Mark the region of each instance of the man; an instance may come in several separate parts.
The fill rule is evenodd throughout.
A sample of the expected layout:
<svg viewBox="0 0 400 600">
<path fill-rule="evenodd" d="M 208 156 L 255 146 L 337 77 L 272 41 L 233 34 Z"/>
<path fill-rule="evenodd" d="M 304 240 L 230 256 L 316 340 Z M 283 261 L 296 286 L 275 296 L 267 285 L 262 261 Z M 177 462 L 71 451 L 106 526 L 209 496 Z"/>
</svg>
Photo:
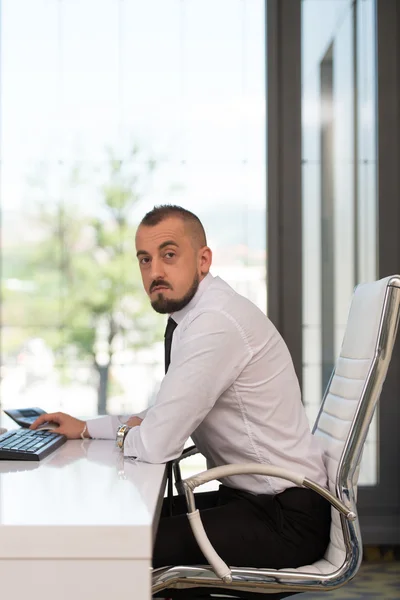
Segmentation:
<svg viewBox="0 0 400 600">
<path fill-rule="evenodd" d="M 85 422 L 61 413 L 40 416 L 32 428 L 48 420 L 59 423 L 59 432 L 72 439 L 83 435 L 94 438 L 119 438 L 124 454 L 150 463 L 161 463 L 177 459 L 190 435 L 210 467 L 227 464 L 252 462 L 296 470 L 325 487 L 327 478 L 318 442 L 310 432 L 291 358 L 283 340 L 268 318 L 251 302 L 238 294 L 220 278 L 209 274 L 212 257 L 202 225 L 194 214 L 178 206 L 161 206 L 155 208 L 144 217 L 137 230 L 136 249 L 144 286 L 155 311 L 169 315 L 166 340 L 172 339 L 172 349 L 166 348 L 166 374 L 154 405 L 142 414 L 128 418 L 102 417 Z M 311 563 L 322 557 L 329 540 L 330 508 L 326 501 L 311 490 L 296 487 L 286 480 L 256 475 L 239 475 L 226 478 L 217 492 L 195 494 L 210 541 L 225 562 L 238 566 L 279 568 L 295 567 Z M 194 539 L 185 512 L 186 506 L 180 497 L 175 501 L 174 516 L 168 516 L 164 506 L 155 545 L 153 563 L 155 567 L 174 564 L 204 564 L 205 560 Z"/>
</svg>

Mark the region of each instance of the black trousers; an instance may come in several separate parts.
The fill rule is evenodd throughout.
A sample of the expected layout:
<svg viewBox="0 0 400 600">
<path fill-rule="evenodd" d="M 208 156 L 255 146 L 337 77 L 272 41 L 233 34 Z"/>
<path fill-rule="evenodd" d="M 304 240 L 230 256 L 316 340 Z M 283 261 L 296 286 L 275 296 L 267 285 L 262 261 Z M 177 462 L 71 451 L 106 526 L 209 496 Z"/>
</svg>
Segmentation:
<svg viewBox="0 0 400 600">
<path fill-rule="evenodd" d="M 195 494 L 196 506 L 200 511 L 205 529 L 213 546 L 224 561 L 230 566 L 274 568 L 293 568 L 312 563 L 322 557 L 329 541 L 330 529 L 330 503 L 310 489 L 292 487 L 277 495 L 255 495 L 221 485 L 218 491 Z M 173 517 L 169 517 L 165 500 L 154 547 L 153 564 L 154 568 L 170 565 L 206 564 L 206 560 L 201 552 L 193 535 L 186 514 L 186 503 L 184 497 L 175 496 Z M 279 596 L 268 595 L 271 600 Z"/>
</svg>

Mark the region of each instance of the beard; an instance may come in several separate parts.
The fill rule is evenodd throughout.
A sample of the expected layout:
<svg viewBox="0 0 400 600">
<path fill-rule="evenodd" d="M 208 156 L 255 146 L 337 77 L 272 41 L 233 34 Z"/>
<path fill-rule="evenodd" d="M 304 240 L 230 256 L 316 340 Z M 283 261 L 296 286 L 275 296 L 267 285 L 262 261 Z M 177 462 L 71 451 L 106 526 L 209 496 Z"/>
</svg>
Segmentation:
<svg viewBox="0 0 400 600">
<path fill-rule="evenodd" d="M 178 299 L 169 299 L 164 296 L 161 291 L 157 296 L 151 303 L 152 306 L 155 311 L 161 314 L 168 314 L 182 310 L 192 299 L 196 293 L 198 289 L 200 281 L 198 273 L 196 273 L 193 281 L 191 286 L 187 292 L 182 298 Z"/>
</svg>

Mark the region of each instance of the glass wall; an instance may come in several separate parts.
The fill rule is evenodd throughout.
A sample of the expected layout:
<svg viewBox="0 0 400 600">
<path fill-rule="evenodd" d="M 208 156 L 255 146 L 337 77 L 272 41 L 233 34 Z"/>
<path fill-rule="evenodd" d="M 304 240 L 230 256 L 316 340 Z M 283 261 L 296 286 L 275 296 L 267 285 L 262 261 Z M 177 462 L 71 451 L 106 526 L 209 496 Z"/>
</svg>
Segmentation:
<svg viewBox="0 0 400 600">
<path fill-rule="evenodd" d="M 302 0 L 302 130 L 303 190 L 303 390 L 305 403 L 310 422 L 314 422 L 343 337 L 352 292 L 357 283 L 375 279 L 377 275 L 376 114 L 376 83 L 375 0 L 324 0 Z M 361 468 L 360 483 L 373 485 L 377 482 L 376 418 L 372 425 L 365 449 Z"/>
<path fill-rule="evenodd" d="M 177 203 L 197 213 L 204 223 L 215 258 L 213 271 L 266 310 L 265 83 L 265 24 L 263 0 L 18 0 L 3 0 L 1 4 L 1 251 L 2 304 L 1 323 L 1 402 L 3 407 L 40 406 L 47 410 L 62 410 L 78 416 L 139 411 L 153 399 L 163 374 L 163 340 L 164 318 L 152 312 L 142 288 L 134 252 L 135 227 L 143 214 L 157 203 Z"/>
</svg>

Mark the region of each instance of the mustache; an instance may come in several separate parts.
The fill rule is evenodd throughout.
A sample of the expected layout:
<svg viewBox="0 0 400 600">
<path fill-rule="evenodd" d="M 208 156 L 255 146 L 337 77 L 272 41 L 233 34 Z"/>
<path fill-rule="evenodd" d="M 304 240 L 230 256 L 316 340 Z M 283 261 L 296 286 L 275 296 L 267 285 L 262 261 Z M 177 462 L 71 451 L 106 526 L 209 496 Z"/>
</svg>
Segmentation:
<svg viewBox="0 0 400 600">
<path fill-rule="evenodd" d="M 169 288 L 167 289 L 172 289 L 172 287 L 166 282 L 162 280 L 156 280 L 155 282 L 154 280 L 150 287 L 150 292 L 152 292 L 155 287 L 162 286 Z"/>
</svg>

